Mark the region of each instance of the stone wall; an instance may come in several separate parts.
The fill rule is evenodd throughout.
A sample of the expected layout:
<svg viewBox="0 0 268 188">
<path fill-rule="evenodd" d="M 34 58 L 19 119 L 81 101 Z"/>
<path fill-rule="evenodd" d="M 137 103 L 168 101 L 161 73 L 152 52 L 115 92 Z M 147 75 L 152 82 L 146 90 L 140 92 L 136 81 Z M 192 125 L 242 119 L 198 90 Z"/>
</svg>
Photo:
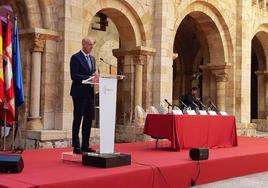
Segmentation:
<svg viewBox="0 0 268 188">
<path fill-rule="evenodd" d="M 36 149 L 55 148 L 72 147 L 71 131 L 65 131 L 45 130 L 41 131 L 33 130 L 29 131 L 23 132 L 25 138 L 26 137 L 28 138 L 26 140 L 22 139 L 20 144 L 19 142 L 18 145 L 19 145 L 26 149 Z M 92 145 L 99 145 L 99 129 L 97 128 L 92 128 L 91 132 L 90 143 Z M 81 130 L 80 132 L 80 144 L 81 142 Z"/>
<path fill-rule="evenodd" d="M 266 119 L 253 119 L 252 122 L 256 124 L 256 130 L 259 131 L 264 132 L 268 132 L 268 120 Z"/>
<path fill-rule="evenodd" d="M 174 89 L 176 98 L 191 87 L 187 84 L 193 70 L 202 69 L 204 78 L 203 83 L 202 94 L 205 100 L 211 99 L 227 112 L 236 116 L 238 127 L 238 135 L 254 135 L 254 126 L 251 126 L 251 96 L 251 52 L 253 47 L 255 51 L 263 51 L 262 67 L 258 72 L 258 94 L 260 106 L 258 110 L 259 119 L 267 117 L 268 101 L 267 66 L 265 57 L 268 57 L 268 2 L 255 0 L 228 0 L 224 1 L 214 0 L 119 0 L 85 0 L 69 1 L 59 0 L 55 1 L 41 0 L 2 0 L 0 5 L 10 4 L 19 17 L 19 25 L 21 29 L 21 56 L 24 75 L 25 93 L 25 103 L 19 110 L 19 119 L 21 127 L 30 134 L 25 134 L 29 147 L 42 148 L 42 144 L 54 147 L 62 144 L 69 147 L 71 138 L 59 136 L 71 130 L 72 114 L 72 102 L 69 94 L 71 83 L 69 66 L 70 56 L 81 49 L 81 40 L 84 36 L 92 35 L 98 40 L 93 53 L 96 57 L 101 72 L 105 73 L 109 72 L 109 66 L 100 63 L 99 59 L 102 58 L 121 70 L 126 76 L 125 80 L 120 83 L 118 106 L 121 115 L 127 115 L 129 120 L 126 124 L 117 126 L 116 138 L 121 142 L 130 140 L 135 141 L 144 139 L 141 132 L 142 127 L 132 125 L 134 109 L 136 102 L 146 110 L 150 106 L 160 107 L 165 99 L 172 102 Z M 185 33 L 197 34 L 203 37 L 190 40 L 203 47 L 199 49 L 194 49 L 186 55 L 183 62 L 183 56 L 186 52 L 179 47 L 175 48 L 177 44 L 186 45 L 188 40 L 182 35 L 176 38 L 177 32 L 183 26 L 186 20 L 190 22 L 197 28 Z M 40 103 L 40 107 L 35 111 L 41 123 L 38 132 L 54 131 L 57 137 L 51 140 L 43 137 L 32 137 L 29 123 L 32 103 Z M 40 89 L 40 100 L 34 101 L 30 97 L 38 90 L 30 88 L 36 81 L 30 76 L 36 63 L 41 65 L 40 74 L 41 78 Z M 108 16 L 108 25 L 107 32 L 93 30 L 91 25 L 97 23 L 96 14 L 100 12 Z M 39 35 L 44 43 L 43 49 L 38 51 L 41 62 L 36 62 L 32 51 Z M 266 130 L 264 125 L 266 120 L 255 121 L 258 125 L 256 130 Z M 177 73 L 186 75 L 179 80 L 173 76 Z M 259 47 L 251 44 L 254 37 L 259 43 Z M 184 68 L 189 64 L 196 65 Z M 204 67 L 200 67 L 202 60 Z M 117 73 L 116 68 L 112 72 Z M 142 81 L 139 87 L 138 81 Z M 195 42 L 202 39 L 200 43 Z"/>
<path fill-rule="evenodd" d="M 252 137 L 256 136 L 256 132 L 257 124 L 255 123 L 237 123 L 236 125 L 237 131 L 237 135 L 240 136 L 248 136 Z"/>
</svg>

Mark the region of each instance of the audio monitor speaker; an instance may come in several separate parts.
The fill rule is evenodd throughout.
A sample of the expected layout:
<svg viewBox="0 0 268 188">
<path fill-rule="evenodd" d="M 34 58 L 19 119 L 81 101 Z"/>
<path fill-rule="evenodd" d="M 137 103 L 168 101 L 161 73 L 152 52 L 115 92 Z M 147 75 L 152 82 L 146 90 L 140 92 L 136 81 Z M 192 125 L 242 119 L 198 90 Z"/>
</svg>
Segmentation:
<svg viewBox="0 0 268 188">
<path fill-rule="evenodd" d="M 207 160 L 209 156 L 209 152 L 208 148 L 192 148 L 191 150 L 190 148 L 190 152 L 189 154 L 191 159 L 196 161 L 203 160 Z"/>
<path fill-rule="evenodd" d="M 21 156 L 22 155 L 12 154 L 0 154 L 0 172 L 7 173 L 18 173 L 22 171 L 24 166 L 23 160 Z"/>
</svg>

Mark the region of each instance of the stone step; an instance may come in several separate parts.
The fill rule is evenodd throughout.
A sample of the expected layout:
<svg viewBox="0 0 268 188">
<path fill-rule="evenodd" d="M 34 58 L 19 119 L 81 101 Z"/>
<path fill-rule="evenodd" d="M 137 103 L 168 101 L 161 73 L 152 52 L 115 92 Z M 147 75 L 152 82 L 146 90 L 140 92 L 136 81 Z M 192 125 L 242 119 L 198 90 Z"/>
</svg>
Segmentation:
<svg viewBox="0 0 268 188">
<path fill-rule="evenodd" d="M 264 138 L 268 138 L 268 132 L 261 131 L 257 131 L 256 133 L 256 137 Z"/>
</svg>

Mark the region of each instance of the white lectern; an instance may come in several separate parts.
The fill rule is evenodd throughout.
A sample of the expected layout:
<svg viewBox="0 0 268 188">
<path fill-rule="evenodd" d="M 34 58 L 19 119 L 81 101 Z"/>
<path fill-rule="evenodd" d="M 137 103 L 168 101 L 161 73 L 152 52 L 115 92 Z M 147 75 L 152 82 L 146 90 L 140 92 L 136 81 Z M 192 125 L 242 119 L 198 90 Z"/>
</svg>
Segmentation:
<svg viewBox="0 0 268 188">
<path fill-rule="evenodd" d="M 100 151 L 97 153 L 84 153 L 82 159 L 82 164 L 87 165 L 106 168 L 127 165 L 131 164 L 131 156 L 127 154 L 118 153 L 114 153 L 115 128 L 116 107 L 117 89 L 117 81 L 125 77 L 121 75 L 99 75 L 99 92 L 100 112 L 99 110 L 100 116 Z"/>
</svg>

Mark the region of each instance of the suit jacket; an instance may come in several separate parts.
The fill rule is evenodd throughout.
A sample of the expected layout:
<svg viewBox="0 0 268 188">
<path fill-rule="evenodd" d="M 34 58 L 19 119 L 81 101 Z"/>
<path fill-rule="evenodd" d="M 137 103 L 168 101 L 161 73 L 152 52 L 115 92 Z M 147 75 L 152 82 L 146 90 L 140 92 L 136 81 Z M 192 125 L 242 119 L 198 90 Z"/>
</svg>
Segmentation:
<svg viewBox="0 0 268 188">
<path fill-rule="evenodd" d="M 88 79 L 96 70 L 96 66 L 95 59 L 94 57 L 90 55 L 92 66 L 91 71 L 88 65 L 87 61 L 84 55 L 80 50 L 79 52 L 73 55 L 72 56 L 70 62 L 70 70 L 72 82 L 70 94 L 71 96 L 81 98 L 89 98 L 89 97 L 93 99 L 94 93 L 94 89 L 93 85 L 89 84 L 82 84 L 82 80 Z"/>
<path fill-rule="evenodd" d="M 182 99 L 183 102 L 189 107 L 191 107 L 191 109 L 196 109 L 197 107 L 197 105 L 200 110 L 203 109 L 201 105 L 195 98 L 195 97 L 190 94 L 186 94 L 188 95 L 184 95 Z"/>
</svg>

